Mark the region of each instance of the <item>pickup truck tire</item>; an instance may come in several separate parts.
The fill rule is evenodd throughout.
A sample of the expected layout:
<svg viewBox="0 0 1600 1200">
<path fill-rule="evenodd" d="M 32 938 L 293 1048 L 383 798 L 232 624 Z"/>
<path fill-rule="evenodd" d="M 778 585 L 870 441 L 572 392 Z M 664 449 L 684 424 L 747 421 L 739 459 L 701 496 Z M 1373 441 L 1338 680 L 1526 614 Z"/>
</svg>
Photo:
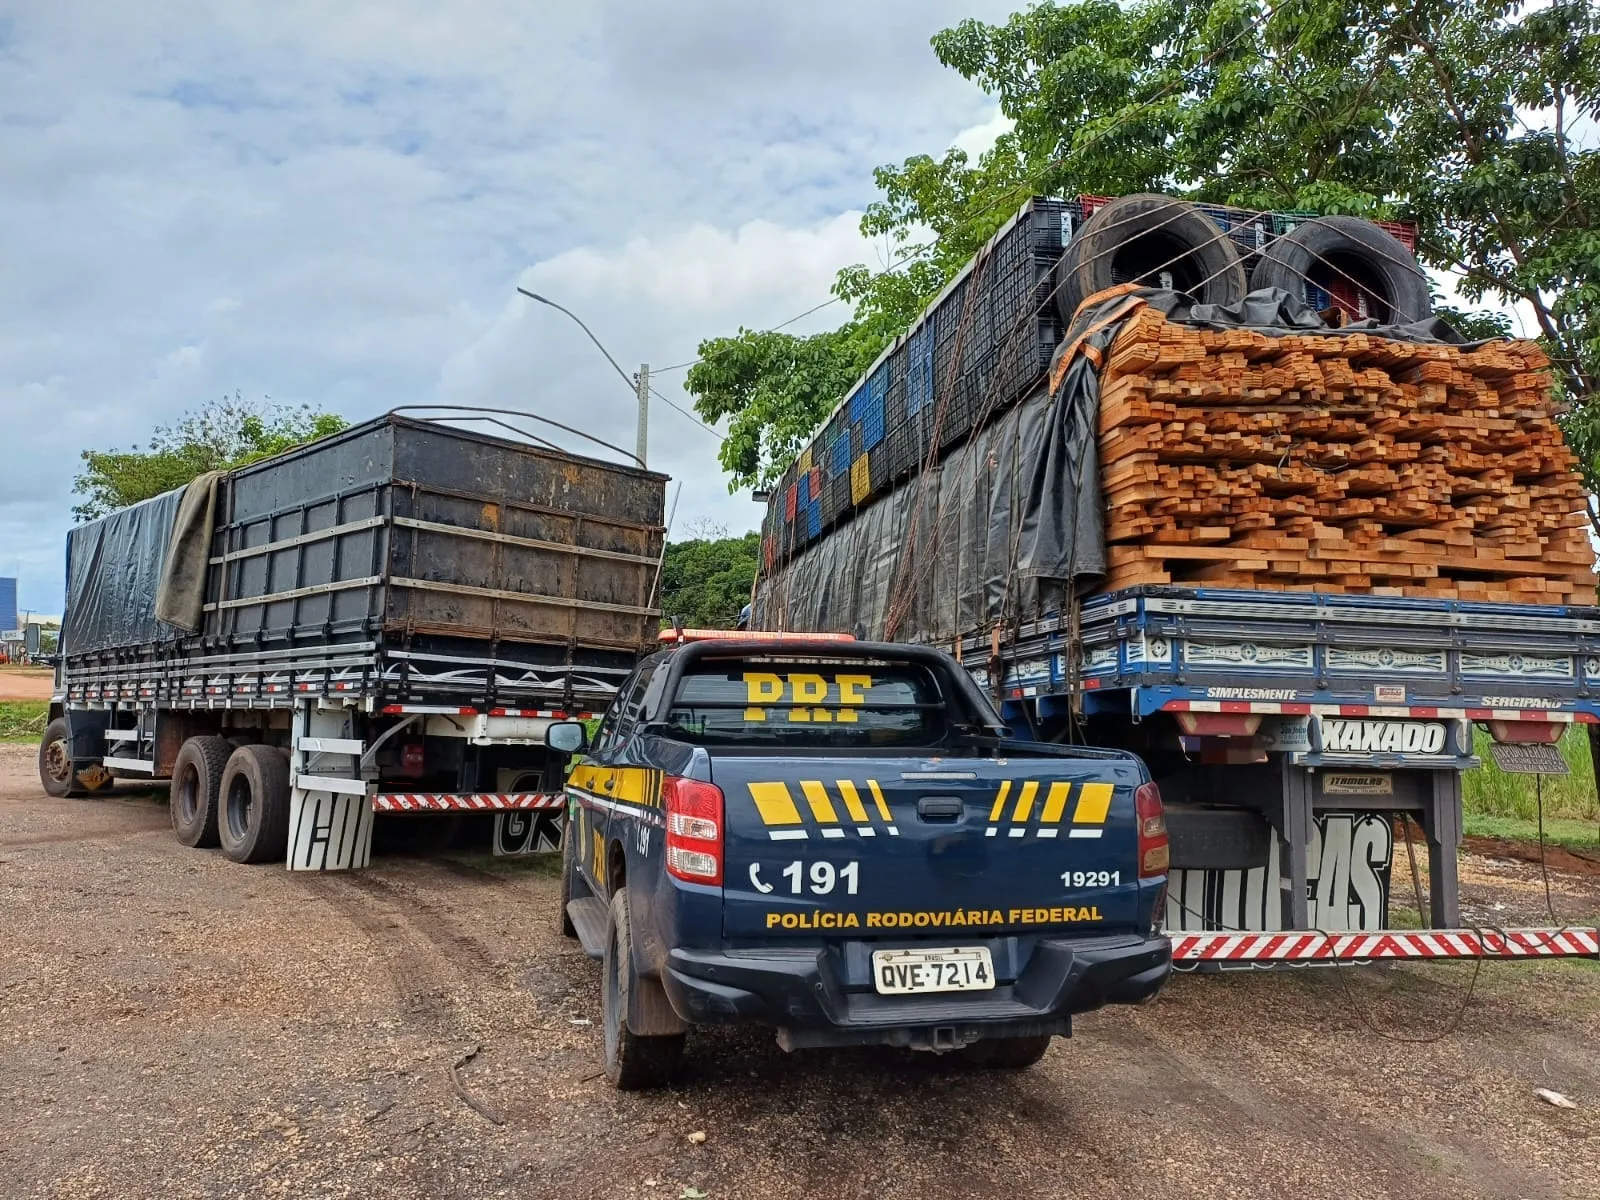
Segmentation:
<svg viewBox="0 0 1600 1200">
<path fill-rule="evenodd" d="M 219 845 L 218 822 L 218 798 L 222 777 L 233 749 L 225 739 L 211 734 L 186 739 L 178 753 L 171 777 L 169 809 L 174 830 L 179 842 L 189 847 L 208 848 Z"/>
<path fill-rule="evenodd" d="M 576 851 L 573 819 L 569 813 L 564 825 L 562 843 L 562 866 L 560 876 L 559 901 L 559 930 L 562 936 L 573 939 L 577 938 L 577 931 L 568 912 L 568 905 L 574 897 L 574 884 L 576 868 Z"/>
<path fill-rule="evenodd" d="M 633 962 L 627 888 L 618 888 L 611 899 L 609 928 L 603 958 L 602 1005 L 605 1075 L 618 1090 L 645 1090 L 663 1085 L 675 1072 L 682 1056 L 685 1039 L 683 1034 L 640 1036 L 629 1030 L 627 1016 L 633 991 L 644 983 L 637 976 Z"/>
<path fill-rule="evenodd" d="M 286 857 L 290 799 L 289 765 L 277 748 L 249 743 L 234 749 L 224 770 L 218 796 L 218 834 L 222 850 L 230 860 L 241 863 L 280 861 Z"/>
<path fill-rule="evenodd" d="M 1249 285 L 1238 251 L 1226 233 L 1200 209 L 1174 197 L 1158 194 L 1137 194 L 1115 198 L 1096 211 L 1073 237 L 1057 268 L 1057 307 L 1064 323 L 1070 326 L 1081 302 L 1125 278 L 1143 280 L 1146 286 L 1160 286 L 1149 277 L 1164 272 L 1170 275 L 1173 288 L 1207 304 L 1229 304 L 1243 298 Z"/>
<path fill-rule="evenodd" d="M 1048 1050 L 1053 1035 L 1046 1034 L 1031 1036 L 987 1039 L 967 1047 L 959 1052 L 967 1066 L 983 1069 L 1025 1069 L 1038 1063 Z"/>
</svg>

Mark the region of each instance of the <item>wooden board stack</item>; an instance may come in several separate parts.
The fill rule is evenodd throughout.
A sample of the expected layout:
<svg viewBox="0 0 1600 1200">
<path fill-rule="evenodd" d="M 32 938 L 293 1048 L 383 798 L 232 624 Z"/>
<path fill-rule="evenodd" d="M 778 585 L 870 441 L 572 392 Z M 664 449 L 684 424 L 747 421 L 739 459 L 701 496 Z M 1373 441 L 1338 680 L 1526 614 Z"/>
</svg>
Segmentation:
<svg viewBox="0 0 1600 1200">
<path fill-rule="evenodd" d="M 1531 342 L 1496 342 L 1475 350 L 1387 341 L 1364 335 L 1271 337 L 1243 330 L 1208 331 L 1171 323 L 1143 308 L 1121 330 L 1101 368 L 1100 452 L 1107 511 L 1108 590 L 1153 582 L 1532 603 L 1596 602 L 1583 488 L 1553 417 L 1547 359 Z"/>
</svg>

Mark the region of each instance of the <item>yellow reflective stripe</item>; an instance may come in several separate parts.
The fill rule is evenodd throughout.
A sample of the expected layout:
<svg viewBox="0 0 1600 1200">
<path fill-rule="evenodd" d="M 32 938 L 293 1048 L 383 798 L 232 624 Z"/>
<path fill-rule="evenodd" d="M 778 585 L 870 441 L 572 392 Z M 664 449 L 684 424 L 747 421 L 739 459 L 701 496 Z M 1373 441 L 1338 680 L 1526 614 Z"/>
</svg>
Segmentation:
<svg viewBox="0 0 1600 1200">
<path fill-rule="evenodd" d="M 1048 825 L 1059 823 L 1071 790 L 1071 783 L 1058 781 L 1051 784 L 1041 817 L 1041 823 Z"/>
<path fill-rule="evenodd" d="M 1025 823 L 1029 820 L 1039 785 L 1037 780 L 1028 780 L 1023 783 L 1012 817 L 1013 823 Z"/>
<path fill-rule="evenodd" d="M 876 808 L 883 821 L 888 825 L 892 820 L 891 815 L 879 785 L 875 779 L 868 779 L 867 784 L 875 803 Z"/>
<path fill-rule="evenodd" d="M 787 784 L 782 782 L 752 782 L 748 787 L 762 821 L 767 826 L 784 826 L 801 824 L 801 818 Z"/>
<path fill-rule="evenodd" d="M 868 818 L 855 783 L 848 780 L 837 780 L 836 784 L 842 797 L 847 811 L 851 820 L 859 825 L 867 824 Z"/>
<path fill-rule="evenodd" d="M 831 800 L 822 782 L 815 780 L 801 780 L 801 788 L 809 804 L 813 816 L 820 824 L 837 824 L 837 815 Z"/>
<path fill-rule="evenodd" d="M 995 800 L 989 816 L 990 823 L 998 822 L 1002 816 L 1011 785 L 1011 780 L 1003 780 L 999 786 Z"/>
<path fill-rule="evenodd" d="M 1114 789 L 1114 785 L 1107 783 L 1090 783 L 1084 785 L 1080 791 L 1080 797 L 1073 815 L 1073 824 L 1104 824 L 1107 818 Z"/>
</svg>

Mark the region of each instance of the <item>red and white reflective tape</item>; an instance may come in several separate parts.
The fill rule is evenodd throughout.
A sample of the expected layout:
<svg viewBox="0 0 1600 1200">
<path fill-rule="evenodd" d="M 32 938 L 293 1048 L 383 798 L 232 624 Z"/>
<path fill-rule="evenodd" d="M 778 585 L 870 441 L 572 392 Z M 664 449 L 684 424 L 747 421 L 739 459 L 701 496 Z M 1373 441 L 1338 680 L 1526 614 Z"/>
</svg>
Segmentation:
<svg viewBox="0 0 1600 1200">
<path fill-rule="evenodd" d="M 380 794 L 373 796 L 373 807 L 376 812 L 478 811 L 545 809 L 562 807 L 566 801 L 563 794 L 521 793 L 497 794 L 396 793 Z"/>
<path fill-rule="evenodd" d="M 1329 934 L 1320 932 L 1238 933 L 1216 932 L 1182 933 L 1171 935 L 1173 963 L 1222 962 L 1300 962 L 1409 959 L 1487 959 L 1600 956 L 1600 929 L 1587 927 L 1494 930 L 1470 929 Z"/>
<path fill-rule="evenodd" d="M 1356 704 L 1322 705 L 1299 702 L 1172 700 L 1163 705 L 1163 710 L 1241 714 L 1326 715 L 1395 718 L 1437 719 L 1450 718 L 1484 721 L 1490 720 L 1565 723 L 1600 723 L 1600 717 L 1590 713 L 1540 709 L 1451 708 L 1430 706 L 1389 706 Z"/>
<path fill-rule="evenodd" d="M 417 714 L 463 716 L 478 716 L 478 709 L 468 706 L 451 706 L 392 704 L 381 707 L 381 713 L 385 715 Z"/>
<path fill-rule="evenodd" d="M 585 711 L 570 713 L 560 710 L 516 708 L 494 708 L 489 710 L 489 716 L 504 717 L 542 718 L 561 720 L 577 719 L 582 720 L 593 719 L 595 714 Z"/>
</svg>

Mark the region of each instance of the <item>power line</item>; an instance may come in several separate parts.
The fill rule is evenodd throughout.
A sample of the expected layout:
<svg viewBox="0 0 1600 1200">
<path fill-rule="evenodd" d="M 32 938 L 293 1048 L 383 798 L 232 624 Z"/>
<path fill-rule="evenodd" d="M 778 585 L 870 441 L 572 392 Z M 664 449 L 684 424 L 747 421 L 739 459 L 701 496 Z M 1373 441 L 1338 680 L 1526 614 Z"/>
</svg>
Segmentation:
<svg viewBox="0 0 1600 1200">
<path fill-rule="evenodd" d="M 691 412 L 676 403 L 651 386 L 650 390 L 651 394 L 721 441 L 726 440 L 724 436 L 712 427 L 707 425 Z"/>
<path fill-rule="evenodd" d="M 776 332 L 796 323 L 808 316 L 840 301 L 838 296 L 830 296 L 829 298 L 778 325 L 773 326 L 764 332 Z M 656 374 L 691 367 L 707 360 L 701 357 L 697 359 L 656 369 Z M 885 274 L 912 258 L 912 255 L 891 264 L 880 274 Z"/>
</svg>

